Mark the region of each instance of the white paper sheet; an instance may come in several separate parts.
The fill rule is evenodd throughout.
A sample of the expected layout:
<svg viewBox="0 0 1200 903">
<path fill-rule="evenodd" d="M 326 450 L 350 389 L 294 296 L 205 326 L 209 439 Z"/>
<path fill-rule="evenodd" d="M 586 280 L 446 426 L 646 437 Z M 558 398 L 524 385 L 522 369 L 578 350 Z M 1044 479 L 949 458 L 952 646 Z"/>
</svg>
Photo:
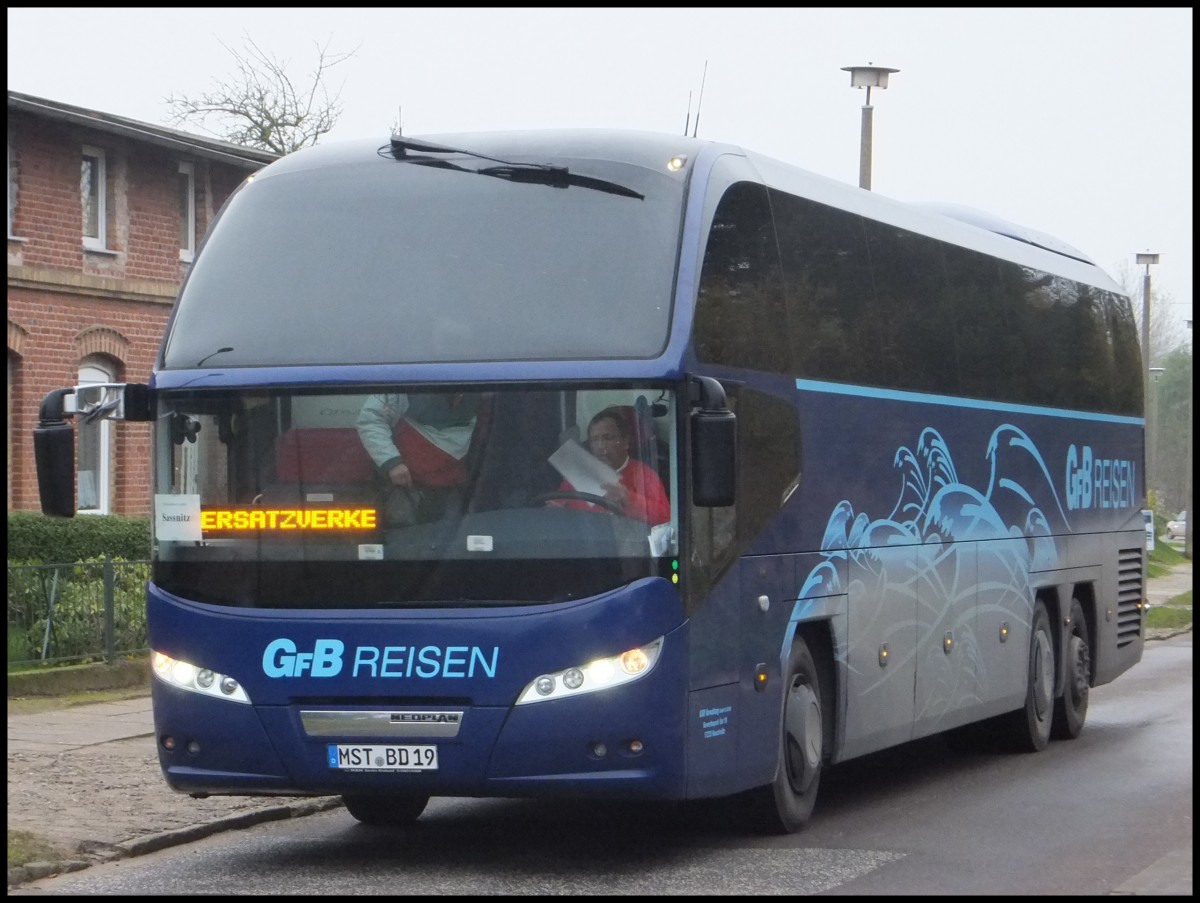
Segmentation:
<svg viewBox="0 0 1200 903">
<path fill-rule="evenodd" d="M 619 476 L 616 471 L 586 450 L 574 440 L 569 439 L 548 458 L 549 463 L 578 491 L 602 496 L 604 492 L 604 484 L 619 482 Z"/>
</svg>

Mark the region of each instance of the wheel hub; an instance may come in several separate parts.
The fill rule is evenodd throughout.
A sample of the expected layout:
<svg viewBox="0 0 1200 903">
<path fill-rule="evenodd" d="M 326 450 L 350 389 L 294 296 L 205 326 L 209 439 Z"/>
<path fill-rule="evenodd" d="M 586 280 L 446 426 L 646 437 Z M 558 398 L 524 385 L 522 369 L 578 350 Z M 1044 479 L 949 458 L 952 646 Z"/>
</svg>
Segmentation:
<svg viewBox="0 0 1200 903">
<path fill-rule="evenodd" d="M 802 794 L 808 789 L 817 773 L 820 763 L 823 730 L 819 702 L 811 686 L 804 683 L 796 683 L 790 688 L 784 718 L 784 745 L 785 765 L 791 786 L 796 794 Z"/>
</svg>

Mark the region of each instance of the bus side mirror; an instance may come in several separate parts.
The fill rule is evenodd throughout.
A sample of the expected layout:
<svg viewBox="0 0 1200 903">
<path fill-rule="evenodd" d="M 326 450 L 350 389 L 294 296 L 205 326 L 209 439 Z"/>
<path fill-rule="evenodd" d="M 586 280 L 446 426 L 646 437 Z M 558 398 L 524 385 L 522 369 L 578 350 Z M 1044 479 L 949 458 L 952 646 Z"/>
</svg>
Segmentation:
<svg viewBox="0 0 1200 903">
<path fill-rule="evenodd" d="M 730 411 L 701 411 L 691 413 L 691 451 L 693 502 L 697 507 L 724 507 L 733 505 L 735 498 L 736 450 L 736 416 Z"/>
<path fill-rule="evenodd" d="M 38 425 L 33 432 L 36 469 L 42 512 L 48 516 L 73 517 L 75 513 L 75 488 L 74 429 L 66 420 L 63 407 L 65 396 L 74 393 L 74 389 L 59 389 L 48 394 L 42 403 Z"/>
<path fill-rule="evenodd" d="M 701 408 L 692 412 L 690 416 L 691 445 L 690 450 L 693 503 L 698 507 L 728 507 L 735 502 L 737 429 L 736 415 L 728 409 L 723 387 L 716 380 L 709 377 L 694 377 Z"/>
</svg>

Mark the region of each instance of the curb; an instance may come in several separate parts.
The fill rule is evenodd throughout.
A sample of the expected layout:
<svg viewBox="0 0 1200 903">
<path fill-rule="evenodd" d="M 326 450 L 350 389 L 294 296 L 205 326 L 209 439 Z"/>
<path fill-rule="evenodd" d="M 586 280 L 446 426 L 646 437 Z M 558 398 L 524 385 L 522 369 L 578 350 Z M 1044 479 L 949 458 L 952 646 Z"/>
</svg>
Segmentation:
<svg viewBox="0 0 1200 903">
<path fill-rule="evenodd" d="M 1193 624 L 1186 625 L 1188 626 L 1177 628 L 1164 628 L 1156 629 L 1153 633 L 1146 636 L 1145 641 L 1149 642 L 1168 639 L 1191 633 Z"/>
<path fill-rule="evenodd" d="M 7 869 L 7 886 L 12 887 L 30 881 L 82 870 L 96 864 L 149 854 L 174 846 L 196 841 L 224 831 L 242 829 L 268 822 L 301 817 L 342 807 L 341 796 L 303 800 L 219 818 L 208 823 L 181 828 L 137 838 L 114 845 L 101 844 L 85 853 L 90 859 L 75 859 L 50 862 L 31 862 L 23 866 Z"/>
</svg>

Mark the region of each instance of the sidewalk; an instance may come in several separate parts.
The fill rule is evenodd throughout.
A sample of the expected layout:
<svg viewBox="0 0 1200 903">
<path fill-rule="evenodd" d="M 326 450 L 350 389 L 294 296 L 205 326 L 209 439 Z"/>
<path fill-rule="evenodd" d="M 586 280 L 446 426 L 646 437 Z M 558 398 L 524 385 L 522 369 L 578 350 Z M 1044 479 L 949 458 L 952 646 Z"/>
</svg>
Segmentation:
<svg viewBox="0 0 1200 903">
<path fill-rule="evenodd" d="M 144 854 L 227 830 L 322 811 L 342 805 L 340 798 L 218 797 L 195 799 L 170 789 L 162 776 L 155 747 L 151 700 L 148 695 L 121 701 L 83 705 L 37 714 L 8 715 L 8 829 L 29 831 L 50 841 L 69 857 L 60 861 L 33 864 L 8 870 L 8 885 L 90 866 L 95 863 Z"/>
<path fill-rule="evenodd" d="M 150 697 L 146 696 L 122 701 L 85 705 L 36 714 L 8 715 L 8 829 L 29 831 L 46 838 L 68 854 L 68 859 L 9 869 L 8 886 L 122 857 L 141 855 L 231 829 L 328 810 L 341 805 L 339 797 L 302 798 L 216 797 L 198 800 L 169 789 L 161 774 L 154 742 Z M 1147 595 L 1153 608 L 1192 588 L 1192 562 L 1187 562 L 1168 575 L 1150 580 Z M 1123 886 L 1117 893 L 1191 893 L 1192 874 L 1189 860 L 1185 874 L 1176 867 L 1170 875 L 1145 876 L 1142 891 Z M 1190 631 L 1156 631 L 1146 639 L 1153 641 Z M 1179 890 L 1163 891 L 1164 879 Z"/>
</svg>

